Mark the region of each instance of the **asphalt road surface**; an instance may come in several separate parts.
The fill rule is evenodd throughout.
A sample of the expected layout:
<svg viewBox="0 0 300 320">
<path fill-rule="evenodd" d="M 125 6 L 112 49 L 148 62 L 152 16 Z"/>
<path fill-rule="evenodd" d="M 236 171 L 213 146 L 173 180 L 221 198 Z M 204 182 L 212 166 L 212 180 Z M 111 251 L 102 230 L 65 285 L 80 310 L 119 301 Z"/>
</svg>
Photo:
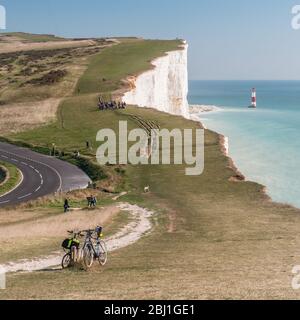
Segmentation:
<svg viewBox="0 0 300 320">
<path fill-rule="evenodd" d="M 19 185 L 14 189 L 5 195 L 0 196 L 0 207 L 19 204 L 23 202 L 27 202 L 36 199 L 40 197 L 59 192 L 67 192 L 72 190 L 83 189 L 87 187 L 91 179 L 82 171 L 78 167 L 50 156 L 46 156 L 27 149 L 0 142 L 0 160 L 13 164 L 19 169 L 22 174 L 22 179 Z"/>
</svg>

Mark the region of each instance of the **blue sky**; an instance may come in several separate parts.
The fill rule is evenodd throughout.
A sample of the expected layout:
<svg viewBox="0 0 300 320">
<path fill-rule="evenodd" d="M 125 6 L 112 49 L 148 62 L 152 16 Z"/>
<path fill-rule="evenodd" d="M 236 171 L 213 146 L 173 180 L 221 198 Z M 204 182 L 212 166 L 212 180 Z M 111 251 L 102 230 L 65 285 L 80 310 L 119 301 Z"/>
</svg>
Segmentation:
<svg viewBox="0 0 300 320">
<path fill-rule="evenodd" d="M 50 33 L 63 36 L 72 37 L 117 36 L 142 36 L 146 38 L 155 38 L 170 39 L 178 37 L 187 39 L 190 45 L 189 56 L 189 69 L 190 79 L 300 79 L 300 30 L 296 31 L 291 28 L 291 10 L 294 5 L 300 4 L 300 0 L 254 0 L 250 1 L 232 0 L 105 0 L 87 0 L 83 1 L 73 0 L 0 0 L 0 4 L 5 6 L 7 11 L 7 31 L 20 31 L 36 33 Z"/>
</svg>

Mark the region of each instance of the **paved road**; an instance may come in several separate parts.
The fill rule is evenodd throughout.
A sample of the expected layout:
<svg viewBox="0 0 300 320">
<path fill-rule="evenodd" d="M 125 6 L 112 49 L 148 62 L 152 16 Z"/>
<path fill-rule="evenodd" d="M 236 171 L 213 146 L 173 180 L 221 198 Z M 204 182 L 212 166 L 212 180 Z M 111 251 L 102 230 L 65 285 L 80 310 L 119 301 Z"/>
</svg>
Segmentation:
<svg viewBox="0 0 300 320">
<path fill-rule="evenodd" d="M 36 199 L 40 197 L 62 191 L 63 192 L 67 192 L 73 190 L 86 188 L 90 180 L 88 176 L 77 167 L 68 163 L 52 157 L 39 154 L 27 149 L 0 142 L 0 160 L 11 163 L 18 167 L 22 174 L 22 181 L 16 188 L 7 194 L 0 197 L 0 207 L 11 205 L 14 205 Z"/>
</svg>

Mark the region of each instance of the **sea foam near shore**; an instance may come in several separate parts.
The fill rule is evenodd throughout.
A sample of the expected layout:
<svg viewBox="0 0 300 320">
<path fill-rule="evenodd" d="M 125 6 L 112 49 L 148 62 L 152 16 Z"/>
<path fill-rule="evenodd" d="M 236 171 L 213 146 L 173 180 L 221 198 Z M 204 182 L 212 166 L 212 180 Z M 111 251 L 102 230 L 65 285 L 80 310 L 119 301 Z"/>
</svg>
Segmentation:
<svg viewBox="0 0 300 320">
<path fill-rule="evenodd" d="M 189 105 L 190 119 L 197 122 L 201 122 L 202 125 L 204 129 L 208 129 L 207 128 L 201 120 L 203 120 L 204 119 L 199 117 L 203 115 L 204 114 L 217 112 L 222 110 L 221 108 L 214 105 L 207 105 L 191 104 Z"/>
<path fill-rule="evenodd" d="M 221 108 L 214 105 L 204 105 L 192 104 L 194 105 L 190 105 L 190 114 L 197 114 L 201 113 L 216 112 L 222 110 Z"/>
</svg>

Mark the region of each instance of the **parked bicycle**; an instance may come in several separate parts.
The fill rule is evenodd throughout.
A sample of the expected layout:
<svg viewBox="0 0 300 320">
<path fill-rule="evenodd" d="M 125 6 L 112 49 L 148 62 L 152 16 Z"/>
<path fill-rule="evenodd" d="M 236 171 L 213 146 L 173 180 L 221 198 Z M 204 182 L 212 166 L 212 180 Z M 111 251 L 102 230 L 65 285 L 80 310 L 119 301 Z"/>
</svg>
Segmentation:
<svg viewBox="0 0 300 320">
<path fill-rule="evenodd" d="M 72 231 L 68 231 L 71 237 L 63 241 L 62 246 L 64 250 L 66 253 L 63 258 L 62 261 L 62 268 L 65 269 L 71 267 L 73 267 L 80 260 L 80 256 L 79 252 L 80 242 L 79 238 L 83 236 L 82 235 L 80 231 L 78 232 Z"/>
<path fill-rule="evenodd" d="M 88 269 L 92 266 L 95 259 L 98 260 L 99 264 L 102 266 L 106 265 L 108 255 L 106 243 L 102 240 L 103 234 L 102 235 L 103 228 L 101 227 L 97 227 L 96 229 L 92 230 L 88 230 L 82 231 L 86 234 L 84 244 L 82 249 L 83 259 L 84 266 Z"/>
</svg>

